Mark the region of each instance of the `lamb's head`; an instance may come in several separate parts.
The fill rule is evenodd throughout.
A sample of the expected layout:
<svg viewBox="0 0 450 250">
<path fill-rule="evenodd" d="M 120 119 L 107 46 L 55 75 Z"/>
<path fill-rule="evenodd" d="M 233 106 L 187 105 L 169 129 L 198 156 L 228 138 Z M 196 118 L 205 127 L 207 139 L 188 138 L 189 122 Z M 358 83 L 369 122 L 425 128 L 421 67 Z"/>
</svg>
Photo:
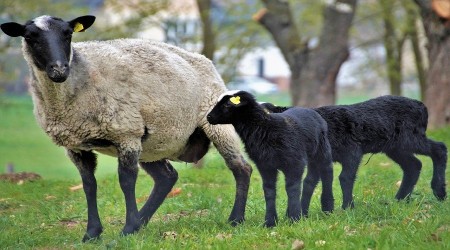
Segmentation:
<svg viewBox="0 0 450 250">
<path fill-rule="evenodd" d="M 219 124 L 231 124 L 235 121 L 245 118 L 248 113 L 253 106 L 257 104 L 253 95 L 245 91 L 234 90 L 232 91 L 228 91 L 224 93 L 220 96 L 216 105 L 212 109 L 207 116 L 207 119 L 209 123 L 214 125 Z"/>
<path fill-rule="evenodd" d="M 18 37 L 20 36 L 24 38 L 24 51 L 38 70 L 45 71 L 48 77 L 54 82 L 58 83 L 63 82 L 68 78 L 70 70 L 70 62 L 72 57 L 71 42 L 73 32 L 82 32 L 91 26 L 95 20 L 95 16 L 80 16 L 70 21 L 65 21 L 59 18 L 48 16 L 41 16 L 27 22 L 23 25 L 18 23 L 12 22 L 4 23 L 0 25 L 3 32 L 12 37 Z"/>
</svg>

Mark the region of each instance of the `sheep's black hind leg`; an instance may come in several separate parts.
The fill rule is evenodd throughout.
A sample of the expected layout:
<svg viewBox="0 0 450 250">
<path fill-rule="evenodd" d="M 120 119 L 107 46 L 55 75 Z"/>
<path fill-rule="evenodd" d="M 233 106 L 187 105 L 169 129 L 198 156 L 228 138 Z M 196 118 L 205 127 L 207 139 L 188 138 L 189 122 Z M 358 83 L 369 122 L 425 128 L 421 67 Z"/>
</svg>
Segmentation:
<svg viewBox="0 0 450 250">
<path fill-rule="evenodd" d="M 302 216 L 306 216 L 308 215 L 311 198 L 316 187 L 320 179 L 320 175 L 319 170 L 314 164 L 308 163 L 307 172 L 305 179 L 303 181 L 303 188 L 301 198 L 301 212 Z"/>
<path fill-rule="evenodd" d="M 157 209 L 158 209 L 165 199 L 167 195 L 175 184 L 178 179 L 178 173 L 167 160 L 161 160 L 161 161 L 146 163 L 141 163 L 141 167 L 153 178 L 155 184 L 149 198 L 139 212 L 140 219 L 142 224 L 146 225 Z"/>
<path fill-rule="evenodd" d="M 277 224 L 278 218 L 276 208 L 276 184 L 278 171 L 273 169 L 265 169 L 260 171 L 260 173 L 262 178 L 264 195 L 266 204 L 265 227 L 273 227 Z"/>
<path fill-rule="evenodd" d="M 438 142 L 428 139 L 426 139 L 427 145 L 421 148 L 416 153 L 429 156 L 433 162 L 433 175 L 432 179 L 431 184 L 432 189 L 435 196 L 438 200 L 443 200 L 447 197 L 445 179 L 445 175 L 447 160 L 447 148 L 444 143 Z"/>
<path fill-rule="evenodd" d="M 329 161 L 325 161 L 321 164 L 320 169 L 320 173 L 322 184 L 322 188 L 321 201 L 322 211 L 328 213 L 332 212 L 334 209 L 334 200 L 332 188 L 333 179 L 333 175 L 332 162 L 330 159 Z"/>
<path fill-rule="evenodd" d="M 68 150 L 68 156 L 77 167 L 80 173 L 87 202 L 88 214 L 88 218 L 87 229 L 85 234 L 82 240 L 84 242 L 98 238 L 103 231 L 101 222 L 99 217 L 97 205 L 97 186 L 96 179 L 94 175 L 95 170 L 96 166 L 96 155 L 90 151 L 85 151 L 75 152 L 71 150 Z"/>
<path fill-rule="evenodd" d="M 301 193 L 301 181 L 303 176 L 304 166 L 298 167 L 293 165 L 283 169 L 282 170 L 285 176 L 285 187 L 287 195 L 288 200 L 288 204 L 286 212 L 286 216 L 292 221 L 299 221 L 301 214 L 300 191 Z"/>
<path fill-rule="evenodd" d="M 431 185 L 433 192 L 435 196 L 438 200 L 443 200 L 447 197 L 445 179 L 445 175 L 447 159 L 447 148 L 444 143 L 439 142 L 435 142 L 431 140 L 428 140 L 431 145 L 431 149 L 432 151 L 431 156 L 433 163 L 433 175 Z"/>
<path fill-rule="evenodd" d="M 141 224 L 140 221 L 137 208 L 135 196 L 135 186 L 137 178 L 138 170 L 138 166 L 137 166 L 140 153 L 141 152 L 137 151 L 119 150 L 119 164 L 118 171 L 120 186 L 124 195 L 125 199 L 126 209 L 126 222 L 122 232 L 123 235 L 126 235 L 134 233 L 139 230 Z"/>
<path fill-rule="evenodd" d="M 403 176 L 402 180 L 401 185 L 395 197 L 396 199 L 401 200 L 409 197 L 411 194 L 418 180 L 422 166 L 421 162 L 410 152 L 404 152 L 397 150 L 394 151 L 386 152 L 386 155 L 399 164 L 403 171 Z"/>
<path fill-rule="evenodd" d="M 345 209 L 349 207 L 352 208 L 354 207 L 353 194 L 353 189 L 355 181 L 358 168 L 362 158 L 362 154 L 359 150 L 353 149 L 348 149 L 340 155 L 345 156 L 344 158 L 339 161 L 342 166 L 342 170 L 339 176 L 339 179 L 342 191 L 343 199 L 342 208 Z M 333 155 L 339 155 L 339 153 L 337 152 L 333 152 Z"/>
</svg>

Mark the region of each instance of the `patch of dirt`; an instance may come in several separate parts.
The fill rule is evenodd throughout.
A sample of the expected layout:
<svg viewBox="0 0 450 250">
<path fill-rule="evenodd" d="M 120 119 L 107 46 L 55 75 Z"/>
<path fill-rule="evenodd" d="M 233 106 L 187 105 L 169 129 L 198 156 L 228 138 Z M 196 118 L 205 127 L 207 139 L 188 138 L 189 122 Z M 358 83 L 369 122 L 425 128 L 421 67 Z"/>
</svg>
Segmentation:
<svg viewBox="0 0 450 250">
<path fill-rule="evenodd" d="M 8 173 L 0 174 L 0 181 L 7 181 L 15 183 L 22 183 L 26 181 L 35 181 L 43 178 L 39 175 L 35 173 L 29 172 L 19 172 L 17 173 Z"/>
<path fill-rule="evenodd" d="M 77 220 L 69 219 L 62 219 L 58 221 L 60 222 L 59 223 L 64 226 L 68 228 L 74 228 L 78 226 L 81 222 Z"/>
</svg>

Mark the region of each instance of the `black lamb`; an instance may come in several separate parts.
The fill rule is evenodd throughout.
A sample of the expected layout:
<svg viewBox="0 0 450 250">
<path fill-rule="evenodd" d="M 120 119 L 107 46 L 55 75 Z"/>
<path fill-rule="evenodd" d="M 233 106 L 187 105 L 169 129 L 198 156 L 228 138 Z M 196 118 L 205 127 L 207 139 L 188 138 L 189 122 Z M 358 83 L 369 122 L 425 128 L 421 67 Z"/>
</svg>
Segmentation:
<svg viewBox="0 0 450 250">
<path fill-rule="evenodd" d="M 428 114 L 427 109 L 422 102 L 404 97 L 396 96 L 382 96 L 367 101 L 351 105 L 339 105 L 319 107 L 314 109 L 324 118 L 328 125 L 328 136 L 332 149 L 333 161 L 341 163 L 342 171 L 339 178 L 343 195 L 343 208 L 354 207 L 352 192 L 357 170 L 363 155 L 367 153 L 384 153 L 401 167 L 403 171 L 403 178 L 399 189 L 395 197 L 399 200 L 409 198 L 419 177 L 422 164 L 413 154 L 425 155 L 431 157 L 433 164 L 433 174 L 431 185 L 434 194 L 438 200 L 446 199 L 445 174 L 447 158 L 447 149 L 444 143 L 434 141 L 427 138 L 426 134 Z M 285 112 L 291 108 L 287 107 L 279 107 L 269 103 L 261 104 L 268 111 L 276 113 Z"/>
<path fill-rule="evenodd" d="M 266 112 L 255 100 L 254 96 L 244 91 L 230 91 L 223 94 L 216 105 L 207 116 L 208 122 L 214 125 L 219 124 L 232 124 L 244 143 L 247 152 L 261 174 L 266 205 L 265 226 L 270 227 L 274 226 L 277 220 L 276 203 L 276 185 L 278 170 L 282 171 L 285 175 L 286 189 L 288 200 L 286 215 L 290 220 L 295 221 L 308 214 L 309 203 L 313 192 L 321 177 L 323 189 L 321 199 L 322 211 L 331 212 L 335 206 L 332 193 L 332 183 L 333 177 L 331 148 L 327 138 L 327 126 L 325 121 L 318 113 L 311 109 L 299 108 L 292 108 L 280 114 Z M 301 184 L 305 165 L 309 167 L 303 186 L 303 190 L 300 201 Z"/>
</svg>

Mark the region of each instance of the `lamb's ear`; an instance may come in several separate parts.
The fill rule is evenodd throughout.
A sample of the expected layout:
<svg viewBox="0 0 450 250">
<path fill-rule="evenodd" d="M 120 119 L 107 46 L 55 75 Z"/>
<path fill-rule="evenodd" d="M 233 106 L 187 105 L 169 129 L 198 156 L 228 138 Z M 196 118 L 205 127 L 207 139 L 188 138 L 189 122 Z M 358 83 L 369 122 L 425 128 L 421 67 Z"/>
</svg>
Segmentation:
<svg viewBox="0 0 450 250">
<path fill-rule="evenodd" d="M 233 105 L 237 107 L 237 106 L 241 106 L 245 104 L 245 100 L 241 100 L 241 97 L 238 95 L 234 96 L 229 99 L 229 102 L 233 104 Z"/>
<path fill-rule="evenodd" d="M 9 23 L 4 23 L 0 25 L 1 30 L 7 35 L 13 37 L 23 36 L 25 31 L 25 26 L 18 23 L 12 22 L 7 22 Z"/>
<path fill-rule="evenodd" d="M 96 18 L 96 17 L 91 15 L 87 15 L 85 16 L 81 16 L 74 19 L 68 22 L 71 27 L 73 28 L 74 32 L 83 32 L 93 24 Z"/>
</svg>

